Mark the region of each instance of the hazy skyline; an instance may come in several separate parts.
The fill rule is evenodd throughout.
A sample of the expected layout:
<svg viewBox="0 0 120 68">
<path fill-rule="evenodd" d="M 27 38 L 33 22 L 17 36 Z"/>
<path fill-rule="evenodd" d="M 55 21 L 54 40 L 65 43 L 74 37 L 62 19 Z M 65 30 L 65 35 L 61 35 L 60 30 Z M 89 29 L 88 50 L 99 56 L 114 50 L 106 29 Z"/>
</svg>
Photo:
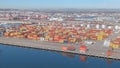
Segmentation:
<svg viewBox="0 0 120 68">
<path fill-rule="evenodd" d="M 34 9 L 38 9 L 42 8 L 40 9 L 49 8 L 91 8 L 89 9 L 94 8 L 109 8 L 107 9 L 111 8 L 115 9 L 113 8 L 117 9 L 115 8 L 120 8 L 120 3 L 119 5 L 120 1 L 120 0 L 0 0 L 0 8 L 10 8 L 23 9 L 21 8 L 26 9 L 31 9 L 36 8 Z"/>
</svg>

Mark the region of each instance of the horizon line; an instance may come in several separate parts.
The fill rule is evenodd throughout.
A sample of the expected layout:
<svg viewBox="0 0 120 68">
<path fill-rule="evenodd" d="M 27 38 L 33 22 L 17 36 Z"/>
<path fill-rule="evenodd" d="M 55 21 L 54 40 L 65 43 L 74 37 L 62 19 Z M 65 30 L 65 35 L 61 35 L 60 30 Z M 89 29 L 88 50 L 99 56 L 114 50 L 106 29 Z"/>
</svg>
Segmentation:
<svg viewBox="0 0 120 68">
<path fill-rule="evenodd" d="M 39 9 L 37 10 L 42 9 L 52 9 L 50 10 L 55 9 L 120 9 L 120 8 L 0 8 L 1 9 L 37 9 L 35 10 Z"/>
</svg>

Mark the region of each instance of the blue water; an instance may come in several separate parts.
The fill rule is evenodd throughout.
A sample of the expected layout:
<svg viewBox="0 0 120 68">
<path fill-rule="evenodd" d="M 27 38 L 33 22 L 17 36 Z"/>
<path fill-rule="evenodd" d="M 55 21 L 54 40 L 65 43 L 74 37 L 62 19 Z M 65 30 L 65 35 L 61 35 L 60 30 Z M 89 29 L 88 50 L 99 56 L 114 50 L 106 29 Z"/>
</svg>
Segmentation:
<svg viewBox="0 0 120 68">
<path fill-rule="evenodd" d="M 33 49 L 25 48 L 18 47 L 8 46 L 0 44 L 0 68 L 119 68 L 120 66 L 120 61 L 110 60 L 112 61 L 108 63 L 108 60 L 106 59 L 91 57 L 86 57 L 86 62 L 85 60 L 81 60 L 79 55 L 77 55 L 62 53 L 54 52 L 42 50 Z"/>
</svg>

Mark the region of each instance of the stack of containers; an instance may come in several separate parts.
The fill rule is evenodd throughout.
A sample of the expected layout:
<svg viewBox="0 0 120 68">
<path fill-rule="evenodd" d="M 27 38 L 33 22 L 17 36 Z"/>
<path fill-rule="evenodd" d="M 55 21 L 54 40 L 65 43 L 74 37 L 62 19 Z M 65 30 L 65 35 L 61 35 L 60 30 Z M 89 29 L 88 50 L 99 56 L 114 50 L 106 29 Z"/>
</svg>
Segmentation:
<svg viewBox="0 0 120 68">
<path fill-rule="evenodd" d="M 110 47 L 115 48 L 120 48 L 120 38 L 118 36 L 116 39 L 111 41 L 110 46 Z"/>
</svg>

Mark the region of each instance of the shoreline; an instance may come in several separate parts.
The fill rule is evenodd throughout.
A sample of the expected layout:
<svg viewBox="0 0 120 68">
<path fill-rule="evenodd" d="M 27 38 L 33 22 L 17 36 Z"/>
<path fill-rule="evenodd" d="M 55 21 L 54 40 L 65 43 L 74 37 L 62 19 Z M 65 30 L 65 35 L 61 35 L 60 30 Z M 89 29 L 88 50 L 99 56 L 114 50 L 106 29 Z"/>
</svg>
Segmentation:
<svg viewBox="0 0 120 68">
<path fill-rule="evenodd" d="M 62 44 L 58 43 L 46 42 L 39 41 L 26 39 L 18 38 L 12 38 L 0 37 L 0 44 L 11 46 L 22 47 L 35 49 L 39 49 L 53 51 L 62 52 L 74 54 L 83 55 L 95 57 L 101 58 L 112 59 L 116 60 L 120 60 L 120 54 L 119 56 L 120 50 L 119 49 L 115 49 L 116 53 L 114 53 L 110 56 L 108 58 L 107 54 L 107 50 L 110 48 L 107 47 L 95 46 L 89 45 L 91 46 L 87 46 L 89 50 L 86 52 L 80 52 L 79 47 L 79 46 L 74 45 L 76 49 L 75 51 L 71 51 L 67 50 L 65 51 L 61 50 L 62 45 L 63 46 L 68 46 L 72 44 Z M 100 49 L 95 49 L 98 48 Z"/>
</svg>

